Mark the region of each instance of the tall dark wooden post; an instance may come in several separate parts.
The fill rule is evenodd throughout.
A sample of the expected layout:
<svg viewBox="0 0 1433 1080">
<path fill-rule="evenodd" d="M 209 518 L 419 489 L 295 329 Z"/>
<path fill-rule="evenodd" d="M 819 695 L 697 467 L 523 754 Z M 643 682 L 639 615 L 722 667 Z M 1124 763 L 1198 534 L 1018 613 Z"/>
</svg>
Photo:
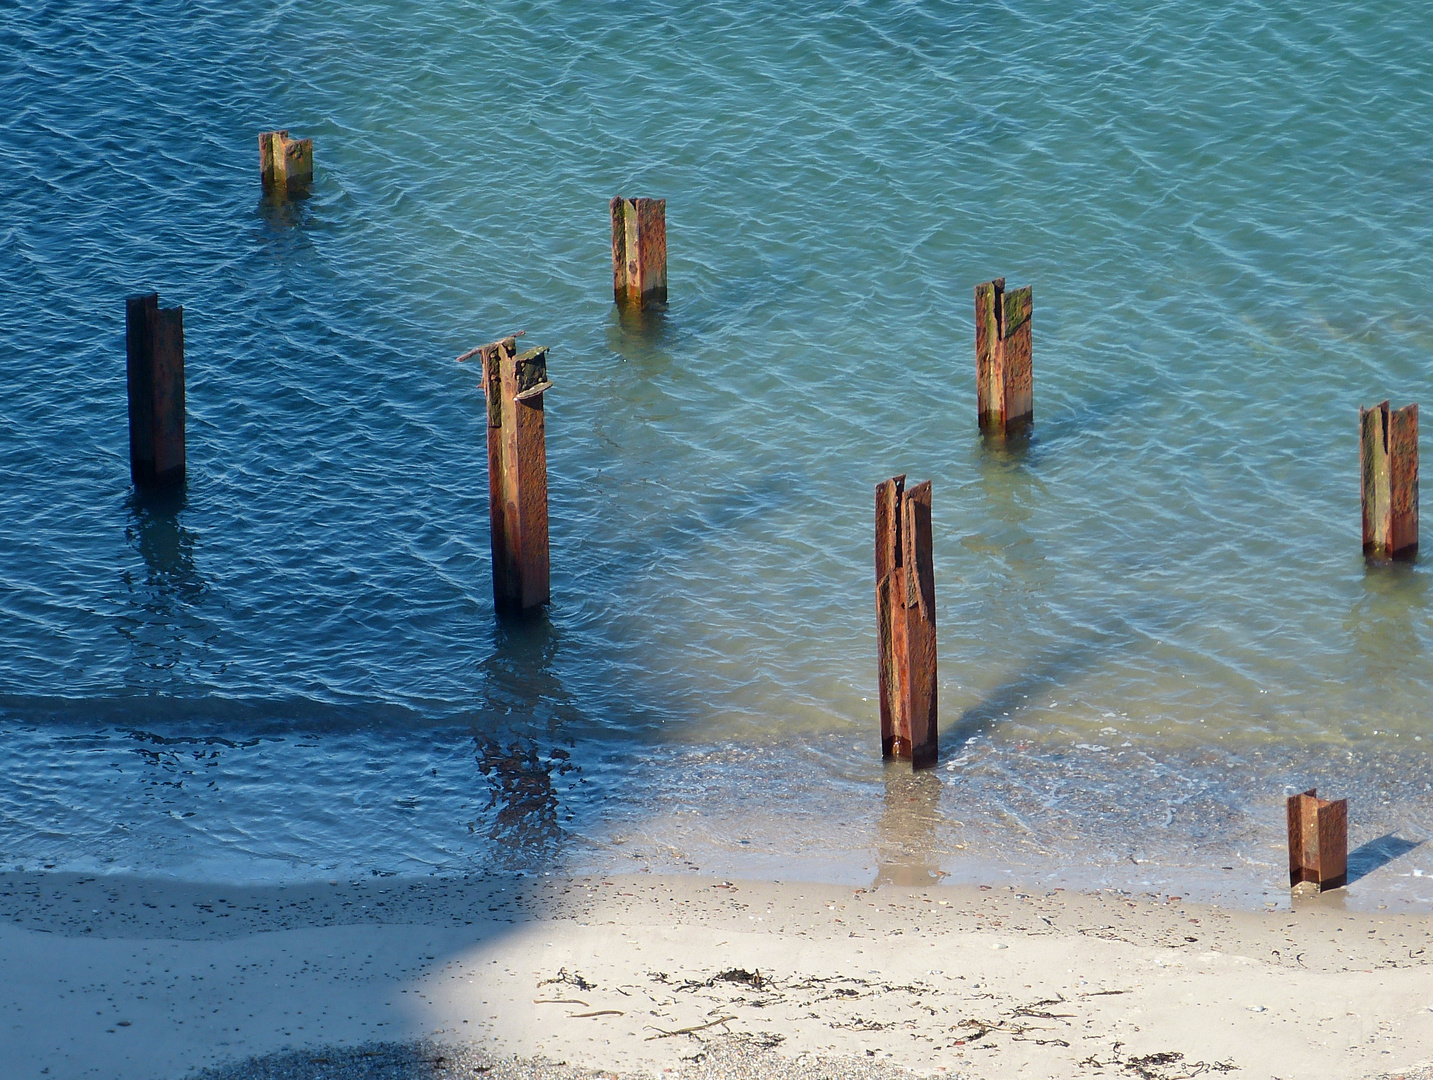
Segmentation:
<svg viewBox="0 0 1433 1080">
<path fill-rule="evenodd" d="M 937 652 L 931 518 L 931 482 L 925 481 L 905 491 L 903 474 L 876 486 L 875 560 L 879 663 L 879 695 L 883 758 L 911 759 L 914 770 L 934 766 L 938 759 L 937 702 Z"/>
<path fill-rule="evenodd" d="M 642 308 L 654 303 L 667 303 L 667 251 L 665 221 L 665 200 L 644 198 L 628 199 L 617 197 L 610 202 L 612 245 L 614 299 L 620 305 Z"/>
<path fill-rule="evenodd" d="M 1032 325 L 1033 289 L 1028 286 L 1006 293 L 1004 277 L 976 286 L 975 303 L 978 421 L 981 432 L 1003 434 L 1011 427 L 1029 422 L 1033 418 Z"/>
<path fill-rule="evenodd" d="M 1343 887 L 1347 878 L 1347 800 L 1334 801 L 1319 799 L 1314 788 L 1287 799 L 1287 818 L 1291 888 L 1309 882 L 1319 891 Z"/>
<path fill-rule="evenodd" d="M 547 479 L 545 447 L 544 394 L 553 385 L 546 376 L 547 347 L 517 352 L 515 335 L 475 350 L 481 358 L 488 419 L 487 438 L 490 495 L 490 521 L 495 605 L 499 611 L 522 612 L 550 602 Z"/>
<path fill-rule="evenodd" d="M 151 488 L 181 486 L 185 478 L 185 399 L 183 307 L 160 309 L 158 294 L 130 296 L 126 301 L 127 390 L 128 396 L 131 474 L 135 486 Z"/>
<path fill-rule="evenodd" d="M 267 193 L 283 195 L 305 191 L 311 186 L 313 175 L 313 139 L 290 140 L 287 130 L 260 133 L 259 138 L 262 188 Z"/>
<path fill-rule="evenodd" d="M 1367 557 L 1409 559 L 1416 557 L 1418 545 L 1418 406 L 1413 404 L 1392 411 L 1388 400 L 1370 409 L 1360 408 L 1360 447 L 1363 550 Z"/>
</svg>

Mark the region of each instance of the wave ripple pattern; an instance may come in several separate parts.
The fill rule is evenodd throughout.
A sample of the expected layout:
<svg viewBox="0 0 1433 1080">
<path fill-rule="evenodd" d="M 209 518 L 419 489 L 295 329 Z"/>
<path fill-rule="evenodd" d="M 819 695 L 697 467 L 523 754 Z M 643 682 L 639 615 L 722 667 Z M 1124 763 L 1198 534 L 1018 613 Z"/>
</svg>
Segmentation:
<svg viewBox="0 0 1433 1080">
<path fill-rule="evenodd" d="M 9 862 L 211 873 L 403 872 L 635 858 L 683 867 L 808 857 L 814 873 L 866 874 L 911 833 L 910 865 L 955 874 L 969 857 L 1081 867 L 1235 858 L 1252 882 L 1278 881 L 1283 786 L 1346 787 L 1359 829 L 1429 835 L 1433 796 L 1385 771 L 1428 772 L 1430 595 L 1426 567 L 1366 568 L 1359 551 L 1357 405 L 1433 399 L 1432 19 L 1421 5 L 1349 2 L 1306 13 L 1266 0 L 1201 3 L 752 3 L 237 3 L 10 7 L 0 26 L 0 273 L 4 298 L 0 448 L 0 848 Z M 878 763 L 871 549 L 873 484 L 896 471 L 934 480 L 944 767 L 911 797 Z M 554 605 L 537 625 L 499 625 L 491 607 L 482 391 L 458 353 L 518 328 L 553 348 L 547 411 Z M 148 289 L 186 309 L 189 483 L 174 505 L 135 499 L 127 478 L 122 299 Z M 975 433 L 972 288 L 995 275 L 1035 286 L 1035 436 L 1022 448 L 984 446 Z M 612 308 L 606 200 L 619 193 L 668 199 L 670 310 L 623 320 Z M 315 139 L 316 183 L 307 200 L 260 198 L 256 134 L 276 127 Z M 925 823 L 890 825 L 893 799 Z"/>
</svg>

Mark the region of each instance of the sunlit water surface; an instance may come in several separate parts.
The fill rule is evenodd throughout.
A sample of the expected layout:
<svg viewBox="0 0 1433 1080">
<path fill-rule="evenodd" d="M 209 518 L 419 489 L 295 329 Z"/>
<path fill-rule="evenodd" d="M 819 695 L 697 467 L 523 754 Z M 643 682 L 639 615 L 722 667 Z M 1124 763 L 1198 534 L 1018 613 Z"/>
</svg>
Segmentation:
<svg viewBox="0 0 1433 1080">
<path fill-rule="evenodd" d="M 1235 898 L 1284 897 L 1283 796 L 1308 785 L 1349 801 L 1358 903 L 1433 902 L 1430 590 L 1426 566 L 1366 567 L 1359 548 L 1356 407 L 1433 399 L 1432 12 L 1423 5 L 1143 4 L 436 3 L 230 3 L 8 5 L 0 22 L 0 380 L 0 864 L 234 878 L 642 868 L 870 881 L 1014 880 Z M 554 603 L 543 622 L 500 625 L 491 602 L 482 399 L 475 371 L 452 357 L 518 327 L 553 349 L 547 409 Z M 897 471 L 934 481 L 943 760 L 931 775 L 880 765 L 875 702 L 872 485 Z M 122 298 L 148 288 L 185 307 L 190 481 L 178 504 L 137 502 L 127 477 Z M 974 430 L 972 286 L 997 274 L 1035 289 L 1036 428 L 1028 445 L 984 446 Z M 624 321 L 612 310 L 606 200 L 617 193 L 667 198 L 671 309 Z M 264 202 L 258 191 L 256 133 L 279 126 L 315 138 L 316 184 L 307 200 Z"/>
</svg>

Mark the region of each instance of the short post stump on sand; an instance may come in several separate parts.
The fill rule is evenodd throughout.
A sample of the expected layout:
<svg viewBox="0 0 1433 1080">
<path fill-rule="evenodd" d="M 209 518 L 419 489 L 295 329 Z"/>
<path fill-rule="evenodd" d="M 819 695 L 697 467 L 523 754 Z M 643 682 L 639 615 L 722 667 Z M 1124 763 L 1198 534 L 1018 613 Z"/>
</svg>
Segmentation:
<svg viewBox="0 0 1433 1080">
<path fill-rule="evenodd" d="M 667 301 L 667 248 L 665 226 L 665 200 L 645 198 L 628 199 L 617 197 L 610 201 L 614 295 L 616 304 L 639 308 Z"/>
<path fill-rule="evenodd" d="M 1029 422 L 1033 419 L 1032 325 L 1033 293 L 1031 285 L 1005 293 L 1005 278 L 998 278 L 975 287 L 975 302 L 978 423 L 981 432 L 1000 435 Z"/>
<path fill-rule="evenodd" d="M 905 490 L 903 474 L 876 485 L 875 558 L 879 664 L 879 697 L 883 759 L 910 759 L 914 770 L 935 766 L 938 756 L 937 707 L 937 648 L 932 548 L 931 481 L 925 481 Z"/>
<path fill-rule="evenodd" d="M 523 612 L 549 603 L 549 544 L 545 442 L 544 394 L 553 385 L 547 377 L 547 347 L 517 352 L 517 334 L 466 353 L 456 359 L 481 358 L 483 384 L 486 397 L 492 564 L 495 606 L 501 612 Z"/>
<path fill-rule="evenodd" d="M 1366 557 L 1382 559 L 1410 559 L 1416 556 L 1418 545 L 1418 406 L 1413 404 L 1392 411 L 1388 400 L 1368 409 L 1360 408 L 1360 448 L 1363 551 Z"/>
<path fill-rule="evenodd" d="M 160 309 L 158 293 L 129 296 L 126 301 L 127 384 L 131 477 L 137 487 L 158 488 L 183 486 L 185 478 L 185 396 L 183 307 Z"/>
<path fill-rule="evenodd" d="M 1317 798 L 1316 789 L 1311 788 L 1307 792 L 1289 797 L 1287 801 L 1287 820 L 1291 887 L 1310 884 L 1316 892 L 1342 887 L 1347 881 L 1347 800 L 1332 801 Z"/>
<path fill-rule="evenodd" d="M 313 139 L 291 139 L 286 130 L 261 133 L 258 137 L 260 149 L 262 189 L 266 193 L 282 195 L 307 191 L 313 180 Z"/>
</svg>

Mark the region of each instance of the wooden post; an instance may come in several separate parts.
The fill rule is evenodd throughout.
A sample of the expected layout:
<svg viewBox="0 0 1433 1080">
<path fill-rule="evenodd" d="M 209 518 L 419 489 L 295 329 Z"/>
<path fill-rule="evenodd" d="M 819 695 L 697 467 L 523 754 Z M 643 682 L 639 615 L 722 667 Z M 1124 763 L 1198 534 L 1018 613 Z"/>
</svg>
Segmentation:
<svg viewBox="0 0 1433 1080">
<path fill-rule="evenodd" d="M 667 250 L 665 224 L 665 199 L 629 198 L 612 198 L 610 205 L 611 218 L 614 296 L 617 303 L 641 308 L 653 303 L 667 303 Z"/>
<path fill-rule="evenodd" d="M 877 485 L 875 558 L 879 664 L 879 695 L 883 758 L 911 759 L 914 770 L 934 766 L 938 759 L 935 596 L 932 553 L 931 484 L 928 480 L 904 491 L 904 474 Z"/>
<path fill-rule="evenodd" d="M 975 303 L 978 421 L 981 432 L 1004 434 L 1009 427 L 1029 422 L 1033 417 L 1032 324 L 1033 288 L 1028 286 L 1006 293 L 1004 277 L 976 286 Z"/>
<path fill-rule="evenodd" d="M 1410 559 L 1416 556 L 1418 544 L 1418 405 L 1412 404 L 1391 412 L 1389 401 L 1384 401 L 1370 409 L 1360 408 L 1360 447 L 1363 550 L 1367 557 Z"/>
<path fill-rule="evenodd" d="M 185 478 L 185 401 L 183 307 L 160 309 L 158 295 L 153 293 L 126 298 L 127 387 L 129 414 L 131 476 L 136 487 L 169 487 L 182 485 Z"/>
<path fill-rule="evenodd" d="M 518 354 L 515 334 L 457 358 L 462 361 L 475 354 L 481 357 L 488 418 L 487 437 L 490 496 L 490 521 L 495 605 L 500 612 L 522 612 L 550 602 L 549 548 L 544 408 L 544 393 L 552 386 L 546 371 L 548 348 L 534 348 Z"/>
<path fill-rule="evenodd" d="M 298 140 L 290 139 L 287 130 L 260 133 L 261 177 L 264 192 L 283 195 L 305 191 L 311 186 L 313 175 L 313 138 Z"/>
<path fill-rule="evenodd" d="M 1287 819 L 1291 888 L 1306 882 L 1312 883 L 1317 891 L 1342 887 L 1347 881 L 1347 800 L 1330 801 L 1317 798 L 1315 788 L 1287 799 Z"/>
</svg>

